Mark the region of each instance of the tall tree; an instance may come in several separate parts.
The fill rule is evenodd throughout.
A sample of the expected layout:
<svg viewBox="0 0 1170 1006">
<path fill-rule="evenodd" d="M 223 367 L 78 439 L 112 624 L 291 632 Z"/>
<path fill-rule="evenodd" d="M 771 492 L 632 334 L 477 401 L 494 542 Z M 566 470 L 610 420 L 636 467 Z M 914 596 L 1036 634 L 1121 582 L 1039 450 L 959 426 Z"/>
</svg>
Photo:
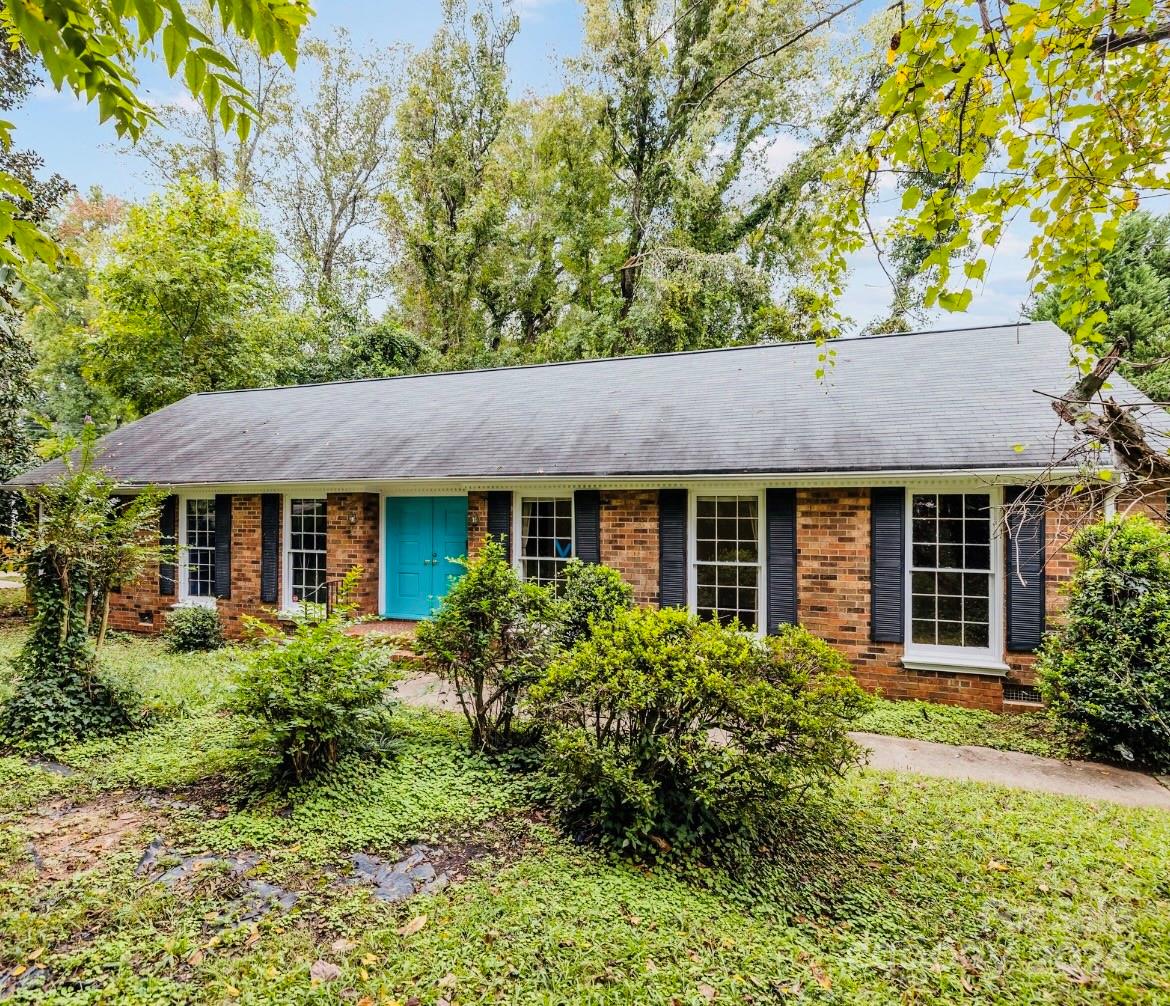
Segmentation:
<svg viewBox="0 0 1170 1006">
<path fill-rule="evenodd" d="M 283 355 L 281 304 L 275 280 L 275 240 L 237 193 L 225 192 L 210 183 L 189 178 L 143 205 L 132 208 L 113 244 L 111 262 L 99 273 L 94 289 L 99 308 L 86 349 L 87 373 L 142 415 L 194 392 L 236 388 L 270 382 Z"/>
<path fill-rule="evenodd" d="M 1170 216 L 1157 216 L 1140 211 L 1124 217 L 1118 229 L 1116 244 L 1102 256 L 1103 273 L 1109 298 L 1101 331 L 1109 344 L 1122 348 L 1121 371 L 1156 401 L 1170 404 Z M 1082 314 L 1090 302 L 1081 286 L 1050 283 L 1030 312 L 1031 317 L 1059 322 L 1072 315 L 1074 328 L 1084 321 Z"/>
<path fill-rule="evenodd" d="M 609 135 L 611 164 L 618 177 L 627 230 L 619 283 L 626 313 L 634 303 L 644 263 L 659 249 L 691 249 L 703 254 L 737 253 L 744 249 L 744 221 L 752 218 L 756 241 L 750 251 L 758 258 L 768 253 L 769 232 L 737 196 L 750 163 L 772 136 L 777 123 L 800 121 L 814 72 L 815 39 L 779 46 L 794 35 L 809 8 L 804 5 L 753 2 L 729 4 L 722 0 L 587 0 L 585 49 L 580 63 L 605 101 L 604 116 Z M 734 73 L 747 52 L 769 52 L 750 73 Z"/>
<path fill-rule="evenodd" d="M 399 150 L 396 193 L 387 199 L 387 228 L 403 252 L 396 279 L 397 295 L 411 330 L 431 342 L 449 362 L 481 361 L 489 350 L 487 326 L 476 295 L 485 261 L 501 240 L 506 208 L 493 149 L 508 113 L 506 52 L 519 27 L 514 15 L 497 24 L 483 10 L 470 14 L 464 0 L 444 0 L 444 19 L 430 46 L 411 63 L 407 93 L 398 116 Z"/>
<path fill-rule="evenodd" d="M 871 239 L 914 237 L 937 243 L 922 262 L 927 302 L 952 311 L 966 310 L 1012 220 L 1023 216 L 1033 227 L 1030 277 L 1039 295 L 1051 286 L 1081 291 L 1064 303 L 1059 320 L 1070 328 L 1084 375 L 1053 404 L 1059 416 L 1079 434 L 1085 460 L 1094 458 L 1101 443 L 1111 446 L 1115 464 L 1138 480 L 1170 481 L 1170 459 L 1126 404 L 1106 393 L 1107 378 L 1123 358 L 1122 346 L 1108 346 L 1109 294 L 1105 258 L 1116 245 L 1120 222 L 1145 199 L 1170 191 L 1170 134 L 1165 127 L 1165 108 L 1170 106 L 1170 1 L 1160 0 L 1104 7 L 1092 0 L 1061 0 L 1039 4 L 927 0 L 919 10 L 899 4 L 901 23 L 890 38 L 888 59 L 893 71 L 879 90 L 878 106 L 882 121 L 842 171 L 841 199 L 822 221 L 824 305 L 840 294 L 850 255 Z M 919 185 L 906 188 L 897 220 L 881 234 L 870 216 L 882 174 L 922 170 L 952 181 L 928 194 Z"/>
<path fill-rule="evenodd" d="M 358 54 L 348 34 L 340 30 L 332 42 L 310 41 L 304 48 L 313 85 L 309 101 L 297 105 L 278 134 L 275 150 L 282 167 L 272 178 L 273 201 L 281 229 L 285 234 L 307 299 L 328 310 L 342 305 L 351 310 L 383 291 L 386 267 L 384 243 L 376 238 L 382 199 L 390 189 L 397 146 L 393 126 L 404 74 L 403 53 L 392 49 Z"/>
<path fill-rule="evenodd" d="M 163 184 L 176 184 L 183 176 L 194 176 L 238 192 L 254 203 L 259 202 L 259 187 L 277 167 L 271 134 L 275 125 L 286 120 L 293 110 L 293 81 L 289 65 L 274 53 L 263 54 L 256 41 L 226 29 L 209 0 L 200 0 L 190 11 L 191 22 L 210 39 L 216 50 L 232 61 L 250 108 L 251 127 L 245 132 L 225 130 L 216 108 L 187 97 L 155 107 L 156 120 L 138 141 L 137 150 L 151 165 Z"/>
</svg>

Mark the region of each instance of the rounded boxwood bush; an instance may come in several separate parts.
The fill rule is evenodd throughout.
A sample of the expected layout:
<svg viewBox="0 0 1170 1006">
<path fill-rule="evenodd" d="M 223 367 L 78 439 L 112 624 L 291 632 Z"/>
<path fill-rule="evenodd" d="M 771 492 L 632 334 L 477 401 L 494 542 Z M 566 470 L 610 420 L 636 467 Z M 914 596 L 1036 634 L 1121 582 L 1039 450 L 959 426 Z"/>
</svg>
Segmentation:
<svg viewBox="0 0 1170 1006">
<path fill-rule="evenodd" d="M 163 634 L 169 649 L 176 653 L 198 652 L 215 650 L 222 646 L 224 641 L 220 616 L 215 608 L 192 604 L 176 607 L 166 614 Z"/>
<path fill-rule="evenodd" d="M 592 626 L 613 620 L 619 613 L 633 606 L 633 588 L 622 579 L 618 571 L 601 564 L 587 564 L 575 558 L 564 565 L 563 582 L 558 603 L 560 643 L 568 648 L 592 634 Z"/>
<path fill-rule="evenodd" d="M 674 609 L 635 609 L 619 612 L 611 622 L 594 623 L 592 636 L 561 656 L 530 692 L 534 714 L 549 728 L 548 770 L 553 797 L 568 823 L 610 847 L 643 859 L 656 858 L 677 849 L 710 852 L 731 839 L 756 839 L 773 832 L 808 788 L 824 786 L 858 760 L 859 750 L 846 734 L 853 721 L 872 701 L 855 684 L 844 657 L 802 628 L 792 627 L 767 639 Z"/>
<path fill-rule="evenodd" d="M 1083 529 L 1069 545 L 1078 567 L 1068 586 L 1069 604 L 1062 627 L 1044 640 L 1037 666 L 1042 694 L 1058 717 L 1084 728 L 1087 743 L 1100 754 L 1162 768 L 1170 767 L 1170 532 L 1141 515 L 1114 519 Z"/>
</svg>

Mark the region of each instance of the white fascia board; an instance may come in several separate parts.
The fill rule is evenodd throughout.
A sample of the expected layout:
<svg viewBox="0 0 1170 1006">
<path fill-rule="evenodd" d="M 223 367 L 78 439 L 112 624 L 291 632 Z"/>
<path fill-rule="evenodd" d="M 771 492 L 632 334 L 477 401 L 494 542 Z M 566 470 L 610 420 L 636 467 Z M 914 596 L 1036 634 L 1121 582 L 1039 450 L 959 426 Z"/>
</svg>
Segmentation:
<svg viewBox="0 0 1170 1006">
<path fill-rule="evenodd" d="M 364 492 L 394 495 L 462 494 L 471 491 L 508 490 L 526 486 L 554 488 L 608 488 L 641 489 L 758 485 L 780 488 L 839 488 L 948 483 L 1007 485 L 1026 483 L 1039 479 L 1054 483 L 1076 481 L 1083 473 L 1074 468 L 1011 468 L 1013 469 L 882 471 L 863 472 L 706 474 L 666 475 L 539 475 L 436 479 L 399 479 L 325 480 L 281 483 L 244 481 L 229 483 L 185 483 L 162 486 L 175 492 L 194 491 L 246 494 L 269 492 L 312 495 L 347 492 Z M 141 489 L 141 486 L 119 486 L 125 490 Z"/>
</svg>

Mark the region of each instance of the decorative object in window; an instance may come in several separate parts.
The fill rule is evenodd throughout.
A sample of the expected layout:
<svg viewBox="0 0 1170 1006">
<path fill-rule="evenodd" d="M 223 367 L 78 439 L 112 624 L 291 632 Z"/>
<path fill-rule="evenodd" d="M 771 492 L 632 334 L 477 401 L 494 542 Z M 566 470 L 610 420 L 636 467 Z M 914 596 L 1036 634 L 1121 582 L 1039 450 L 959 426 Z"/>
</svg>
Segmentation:
<svg viewBox="0 0 1170 1006">
<path fill-rule="evenodd" d="M 521 499 L 520 531 L 522 572 L 525 580 L 559 589 L 565 564 L 573 555 L 573 498 L 538 498 Z"/>
<path fill-rule="evenodd" d="M 185 535 L 187 582 L 187 596 L 192 597 L 213 597 L 215 577 L 215 500 L 211 498 L 186 500 L 185 513 Z"/>
<path fill-rule="evenodd" d="M 913 494 L 911 524 L 911 641 L 915 645 L 989 648 L 991 635 L 992 565 L 992 507 L 989 493 Z"/>
<path fill-rule="evenodd" d="M 757 496 L 715 496 L 696 498 L 696 531 L 695 554 L 696 578 L 696 610 L 700 617 L 715 618 L 725 625 L 737 618 L 744 627 L 755 628 L 759 621 L 760 552 L 759 547 L 759 500 Z"/>
<path fill-rule="evenodd" d="M 300 499 L 292 498 L 289 505 L 290 537 L 289 559 L 291 602 L 295 604 L 310 603 L 326 603 L 326 500 L 319 498 Z"/>
</svg>

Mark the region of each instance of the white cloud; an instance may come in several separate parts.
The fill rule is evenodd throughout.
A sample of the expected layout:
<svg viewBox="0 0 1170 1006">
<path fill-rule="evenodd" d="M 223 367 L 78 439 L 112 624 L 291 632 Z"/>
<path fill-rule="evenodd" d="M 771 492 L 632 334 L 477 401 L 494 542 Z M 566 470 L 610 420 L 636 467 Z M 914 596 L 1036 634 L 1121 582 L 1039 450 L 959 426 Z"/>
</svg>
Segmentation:
<svg viewBox="0 0 1170 1006">
<path fill-rule="evenodd" d="M 541 18 L 545 9 L 560 4 L 562 0 L 511 0 L 511 9 L 523 20 L 536 20 Z"/>
</svg>

